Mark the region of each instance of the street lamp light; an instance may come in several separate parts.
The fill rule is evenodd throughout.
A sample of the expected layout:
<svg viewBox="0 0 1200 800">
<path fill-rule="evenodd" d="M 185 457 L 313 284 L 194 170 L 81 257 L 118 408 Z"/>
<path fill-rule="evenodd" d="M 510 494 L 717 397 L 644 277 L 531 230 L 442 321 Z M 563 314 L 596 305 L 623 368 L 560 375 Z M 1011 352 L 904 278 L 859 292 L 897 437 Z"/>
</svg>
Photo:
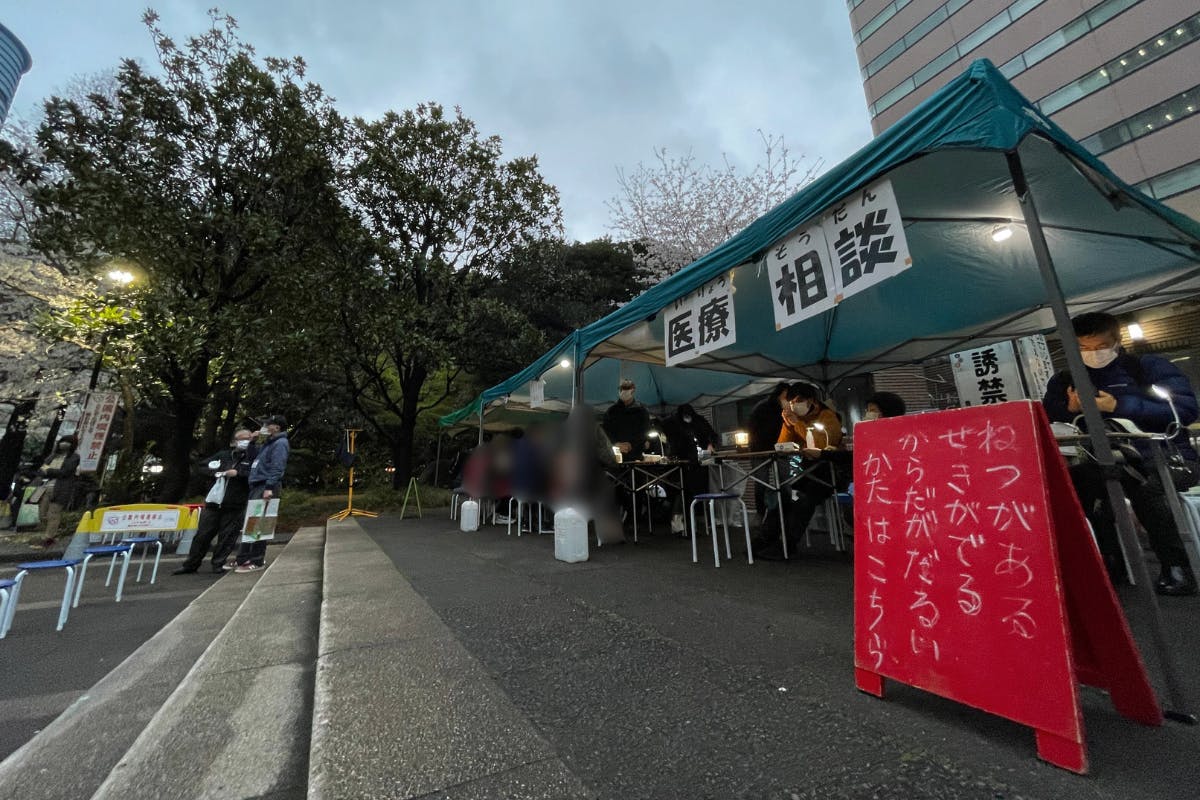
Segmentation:
<svg viewBox="0 0 1200 800">
<path fill-rule="evenodd" d="M 109 280 L 118 285 L 125 286 L 131 283 L 135 280 L 135 276 L 127 270 L 113 269 L 108 272 L 107 276 Z"/>
</svg>

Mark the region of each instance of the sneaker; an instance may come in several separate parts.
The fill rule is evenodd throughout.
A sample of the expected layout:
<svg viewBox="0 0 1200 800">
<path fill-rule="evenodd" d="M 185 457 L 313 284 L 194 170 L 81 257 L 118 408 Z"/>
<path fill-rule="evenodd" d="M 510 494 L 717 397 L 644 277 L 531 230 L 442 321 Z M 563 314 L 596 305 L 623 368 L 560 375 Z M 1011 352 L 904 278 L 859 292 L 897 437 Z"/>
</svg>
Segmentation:
<svg viewBox="0 0 1200 800">
<path fill-rule="evenodd" d="M 262 569 L 261 566 L 253 564 L 246 564 L 244 565 L 240 565 L 235 569 L 235 573 L 248 573 L 258 571 Z"/>
<path fill-rule="evenodd" d="M 172 575 L 194 574 L 198 569 L 192 567 L 183 566 L 173 571 Z"/>
<path fill-rule="evenodd" d="M 222 575 L 232 571 L 224 565 L 222 565 L 212 567 L 212 573 L 218 575 Z"/>
</svg>

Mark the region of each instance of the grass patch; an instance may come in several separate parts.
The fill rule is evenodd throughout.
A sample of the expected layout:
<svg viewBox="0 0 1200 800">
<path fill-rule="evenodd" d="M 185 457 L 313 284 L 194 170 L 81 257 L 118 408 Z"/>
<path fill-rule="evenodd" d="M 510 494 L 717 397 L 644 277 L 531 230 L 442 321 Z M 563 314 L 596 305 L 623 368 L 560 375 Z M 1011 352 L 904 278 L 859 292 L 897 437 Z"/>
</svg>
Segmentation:
<svg viewBox="0 0 1200 800">
<path fill-rule="evenodd" d="M 280 505 L 280 517 L 277 528 L 281 532 L 293 532 L 302 527 L 321 526 L 332 516 L 346 507 L 346 494 L 313 494 L 285 489 Z M 355 493 L 354 508 L 378 513 L 399 512 L 403 506 L 404 492 L 385 487 L 376 487 Z M 418 489 L 422 510 L 449 507 L 451 494 L 448 489 L 418 485 Z M 416 501 L 410 498 L 407 514 L 415 513 Z"/>
</svg>

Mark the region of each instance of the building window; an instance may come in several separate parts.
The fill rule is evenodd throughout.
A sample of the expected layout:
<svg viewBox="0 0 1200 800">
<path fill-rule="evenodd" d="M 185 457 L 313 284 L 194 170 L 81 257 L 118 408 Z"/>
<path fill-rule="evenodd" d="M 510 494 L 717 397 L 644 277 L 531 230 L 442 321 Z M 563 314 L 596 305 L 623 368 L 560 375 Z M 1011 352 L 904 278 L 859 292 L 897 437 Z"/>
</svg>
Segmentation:
<svg viewBox="0 0 1200 800">
<path fill-rule="evenodd" d="M 1164 200 L 1200 187 L 1200 161 L 1195 161 L 1140 183 L 1135 187 L 1158 200 Z"/>
<path fill-rule="evenodd" d="M 1178 95 L 1081 140 L 1081 144 L 1095 155 L 1101 155 L 1131 141 L 1142 137 L 1187 118 L 1200 111 L 1200 85 Z"/>
</svg>

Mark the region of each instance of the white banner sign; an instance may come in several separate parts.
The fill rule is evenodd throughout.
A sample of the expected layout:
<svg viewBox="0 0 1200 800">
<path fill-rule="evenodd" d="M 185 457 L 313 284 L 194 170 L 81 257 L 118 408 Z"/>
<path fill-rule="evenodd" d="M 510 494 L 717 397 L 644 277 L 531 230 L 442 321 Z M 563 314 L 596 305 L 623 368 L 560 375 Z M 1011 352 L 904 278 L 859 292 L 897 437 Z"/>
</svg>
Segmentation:
<svg viewBox="0 0 1200 800">
<path fill-rule="evenodd" d="M 104 532 L 169 531 L 178 530 L 180 510 L 176 509 L 165 509 L 163 510 L 142 510 L 128 511 L 108 510 L 103 513 L 100 530 Z"/>
<path fill-rule="evenodd" d="M 78 473 L 95 472 L 98 468 L 104 447 L 110 430 L 117 406 L 117 394 L 110 392 L 92 392 L 88 397 L 77 430 L 78 451 L 80 458 Z"/>
<path fill-rule="evenodd" d="M 1017 349 L 1029 392 L 1033 399 L 1041 399 L 1045 394 L 1047 385 L 1050 379 L 1054 374 L 1054 367 L 1045 337 L 1040 334 L 1030 336 L 1024 337 L 1017 340 Z"/>
<path fill-rule="evenodd" d="M 907 269 L 912 263 L 891 181 L 883 180 L 839 202 L 819 218 L 813 220 L 771 248 L 765 256 L 777 331 L 828 310 L 842 301 Z"/>
<path fill-rule="evenodd" d="M 1004 341 L 980 348 L 955 353 L 950 358 L 961 406 L 965 407 L 999 403 L 1025 398 L 1025 394 L 1012 341 Z"/>
<path fill-rule="evenodd" d="M 686 361 L 734 343 L 736 339 L 736 327 L 730 275 L 723 274 L 668 306 L 664 320 L 664 342 L 667 367 Z"/>
</svg>

